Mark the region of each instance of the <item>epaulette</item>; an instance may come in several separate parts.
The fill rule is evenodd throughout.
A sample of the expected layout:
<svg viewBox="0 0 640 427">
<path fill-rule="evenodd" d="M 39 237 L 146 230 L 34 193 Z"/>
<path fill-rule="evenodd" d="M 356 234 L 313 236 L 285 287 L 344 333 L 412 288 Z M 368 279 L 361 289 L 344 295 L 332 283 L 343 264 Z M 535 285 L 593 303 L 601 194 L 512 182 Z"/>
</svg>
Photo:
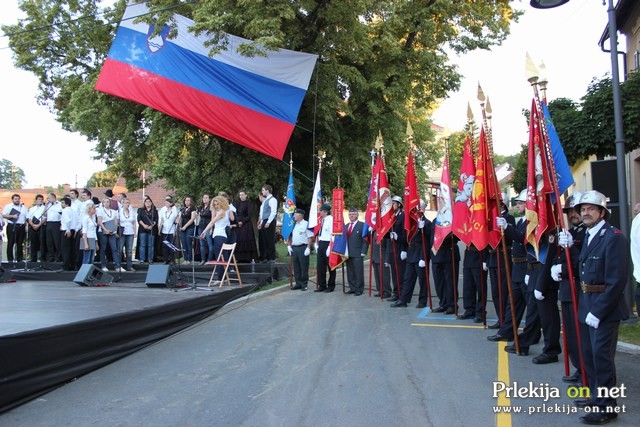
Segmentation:
<svg viewBox="0 0 640 427">
<path fill-rule="evenodd" d="M 613 233 L 616 234 L 622 234 L 621 231 L 622 230 L 620 230 L 616 228 L 617 229 L 613 229 Z"/>
</svg>

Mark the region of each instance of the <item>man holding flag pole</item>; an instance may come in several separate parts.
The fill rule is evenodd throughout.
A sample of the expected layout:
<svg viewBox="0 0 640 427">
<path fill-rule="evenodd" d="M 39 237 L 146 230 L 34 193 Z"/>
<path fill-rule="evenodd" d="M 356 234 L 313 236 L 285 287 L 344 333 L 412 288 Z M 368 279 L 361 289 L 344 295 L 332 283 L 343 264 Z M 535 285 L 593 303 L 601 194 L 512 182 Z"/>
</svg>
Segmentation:
<svg viewBox="0 0 640 427">
<path fill-rule="evenodd" d="M 446 151 L 437 202 L 438 212 L 432 226 L 432 245 L 431 262 L 436 292 L 439 302 L 439 306 L 433 309 L 434 313 L 457 314 L 457 289 L 460 255 L 457 240 L 452 233 L 452 224 L 453 218 L 449 167 L 448 146 Z"/>
</svg>

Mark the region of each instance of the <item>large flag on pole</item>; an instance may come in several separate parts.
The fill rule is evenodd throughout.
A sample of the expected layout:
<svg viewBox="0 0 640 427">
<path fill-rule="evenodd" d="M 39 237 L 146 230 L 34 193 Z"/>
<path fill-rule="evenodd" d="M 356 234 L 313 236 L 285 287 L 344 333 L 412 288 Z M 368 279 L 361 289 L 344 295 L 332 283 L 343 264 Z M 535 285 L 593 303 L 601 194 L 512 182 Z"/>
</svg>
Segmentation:
<svg viewBox="0 0 640 427">
<path fill-rule="evenodd" d="M 283 205 L 284 213 L 282 225 L 282 229 L 281 233 L 284 240 L 286 241 L 289 237 L 295 225 L 295 222 L 293 217 L 296 206 L 296 200 L 295 195 L 294 182 L 292 172 L 290 169 L 290 173 L 285 202 Z"/>
<path fill-rule="evenodd" d="M 500 186 L 495 172 L 495 168 L 491 151 L 485 134 L 482 131 L 480 136 L 484 138 L 484 148 L 486 153 L 485 162 L 486 185 L 485 190 L 486 195 L 487 217 L 487 221 L 489 244 L 494 249 L 499 245 L 502 234 L 501 231 L 495 222 L 495 218 L 500 216 L 502 210 L 500 204 L 502 201 L 502 196 Z"/>
<path fill-rule="evenodd" d="M 378 192 L 379 222 L 377 223 L 376 234 L 376 239 L 378 243 L 380 243 L 385 234 L 391 230 L 396 218 L 392 206 L 392 201 L 385 168 L 384 159 L 381 159 L 380 168 L 378 174 Z"/>
<path fill-rule="evenodd" d="M 98 79 L 95 88 L 100 91 L 145 105 L 239 144 L 279 159 L 283 157 L 292 132 L 317 59 L 316 55 L 287 50 L 267 51 L 264 56 L 245 57 L 239 54 L 236 47 L 252 41 L 225 34 L 228 45 L 210 58 L 206 44 L 211 40 L 205 33 L 197 36 L 190 30 L 195 22 L 180 15 L 174 15 L 172 19 L 176 26 L 178 37 L 169 39 L 169 26 L 164 27 L 157 36 L 152 36 L 155 26 L 142 23 L 134 23 L 134 18 L 147 14 L 148 10 L 144 2 L 128 5 Z"/>
<path fill-rule="evenodd" d="M 310 230 L 314 230 L 313 231 L 316 236 L 320 230 L 321 223 L 320 216 L 320 208 L 322 205 L 321 181 L 321 171 L 319 168 L 317 175 L 316 181 L 314 187 L 313 194 L 311 199 L 311 203 L 309 217 L 308 226 Z"/>
<path fill-rule="evenodd" d="M 475 169 L 472 151 L 471 150 L 471 141 L 469 136 L 466 137 L 465 143 L 456 196 L 454 201 L 452 231 L 459 239 L 467 245 L 471 244 L 471 213 L 470 209 L 472 200 L 472 195 L 475 179 Z"/>
<path fill-rule="evenodd" d="M 372 174 L 370 182 L 368 199 L 365 216 L 365 224 L 375 231 L 377 227 L 379 215 L 379 181 L 379 173 L 381 166 L 381 156 L 377 156 L 376 160 L 372 169 Z"/>
<path fill-rule="evenodd" d="M 344 224 L 344 218 L 343 214 L 344 208 L 344 190 L 340 188 L 334 188 L 332 195 L 333 226 L 332 230 L 333 240 L 330 245 L 329 267 L 334 270 L 348 259 L 348 249 L 346 232 Z"/>
<path fill-rule="evenodd" d="M 549 174 L 548 161 L 540 128 L 542 121 L 534 99 L 532 103 L 530 118 L 528 157 L 527 192 L 527 198 L 525 214 L 527 221 L 527 226 L 525 234 L 525 241 L 533 247 L 536 256 L 540 261 L 540 240 L 546 231 L 555 226 L 550 196 L 553 190 Z"/>
<path fill-rule="evenodd" d="M 445 155 L 439 191 L 437 201 L 437 215 L 434 222 L 435 225 L 433 243 L 433 249 L 437 252 L 441 246 L 444 240 L 452 231 L 452 224 L 453 216 L 450 183 L 449 160 L 448 155 Z"/>
<path fill-rule="evenodd" d="M 407 233 L 407 242 L 410 242 L 417 230 L 417 223 L 421 215 L 419 208 L 420 203 L 417 185 L 413 153 L 413 149 L 410 150 L 407 162 L 407 170 L 405 179 L 404 198 L 403 203 L 405 211 L 404 223 L 403 225 Z"/>
<path fill-rule="evenodd" d="M 550 114 L 546 104 L 543 101 L 542 105 L 549 142 L 555 167 L 559 194 L 564 193 L 574 182 L 573 176 L 557 133 Z"/>
<path fill-rule="evenodd" d="M 478 250 L 483 250 L 489 242 L 488 224 L 487 217 L 487 166 L 488 148 L 484 131 L 484 127 L 481 128 L 478 144 L 478 152 L 475 177 L 475 181 L 473 187 L 471 209 L 471 222 L 472 226 L 471 237 L 471 241 Z"/>
</svg>

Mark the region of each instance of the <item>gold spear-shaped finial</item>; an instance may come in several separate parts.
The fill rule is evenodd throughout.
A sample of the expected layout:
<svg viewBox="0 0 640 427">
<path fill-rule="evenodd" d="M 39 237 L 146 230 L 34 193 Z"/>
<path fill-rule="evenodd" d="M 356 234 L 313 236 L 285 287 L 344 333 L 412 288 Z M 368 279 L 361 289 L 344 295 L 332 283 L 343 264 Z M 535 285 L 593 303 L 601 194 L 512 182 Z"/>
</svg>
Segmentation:
<svg viewBox="0 0 640 427">
<path fill-rule="evenodd" d="M 527 79 L 532 85 L 536 84 L 539 78 L 539 71 L 537 66 L 536 66 L 529 53 L 527 51 L 526 55 L 525 74 Z"/>
<path fill-rule="evenodd" d="M 468 122 L 473 122 L 474 118 L 474 116 L 472 110 L 470 106 L 470 103 L 468 102 L 467 112 L 467 116 Z"/>
<path fill-rule="evenodd" d="M 479 81 L 478 84 L 477 99 L 482 103 L 480 104 L 484 103 L 484 102 L 486 98 Z"/>
<path fill-rule="evenodd" d="M 491 120 L 491 115 L 492 111 L 490 101 L 488 95 L 486 98 L 486 104 L 485 108 L 487 115 L 487 119 Z"/>
<path fill-rule="evenodd" d="M 381 132 L 381 130 L 379 130 L 379 133 L 376 139 L 376 141 L 375 146 L 376 150 L 380 150 L 383 146 L 384 145 L 383 138 Z"/>
<path fill-rule="evenodd" d="M 410 121 L 407 121 L 407 123 L 406 134 L 408 139 L 411 140 L 413 139 L 414 132 L 411 125 Z"/>
</svg>

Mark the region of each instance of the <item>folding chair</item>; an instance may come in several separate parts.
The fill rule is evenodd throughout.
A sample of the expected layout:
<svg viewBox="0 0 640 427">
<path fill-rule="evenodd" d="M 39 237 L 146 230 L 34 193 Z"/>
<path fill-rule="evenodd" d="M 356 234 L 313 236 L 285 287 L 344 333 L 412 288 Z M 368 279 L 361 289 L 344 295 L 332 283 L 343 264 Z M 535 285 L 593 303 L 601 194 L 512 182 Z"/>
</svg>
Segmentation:
<svg viewBox="0 0 640 427">
<path fill-rule="evenodd" d="M 214 281 L 214 277 L 216 274 L 218 266 L 224 266 L 224 271 L 220 281 L 219 287 L 223 286 L 225 279 L 230 286 L 232 281 L 237 281 L 242 287 L 242 282 L 241 277 L 234 253 L 236 245 L 236 243 L 230 244 L 224 243 L 216 260 L 207 262 L 206 265 L 213 265 L 214 269 L 209 281 L 208 287 L 210 287 Z M 228 274 L 232 272 L 229 269 L 232 264 L 234 266 L 236 278 L 230 278 Z M 227 260 L 225 262 L 224 256 L 227 251 L 229 252 Z"/>
</svg>

